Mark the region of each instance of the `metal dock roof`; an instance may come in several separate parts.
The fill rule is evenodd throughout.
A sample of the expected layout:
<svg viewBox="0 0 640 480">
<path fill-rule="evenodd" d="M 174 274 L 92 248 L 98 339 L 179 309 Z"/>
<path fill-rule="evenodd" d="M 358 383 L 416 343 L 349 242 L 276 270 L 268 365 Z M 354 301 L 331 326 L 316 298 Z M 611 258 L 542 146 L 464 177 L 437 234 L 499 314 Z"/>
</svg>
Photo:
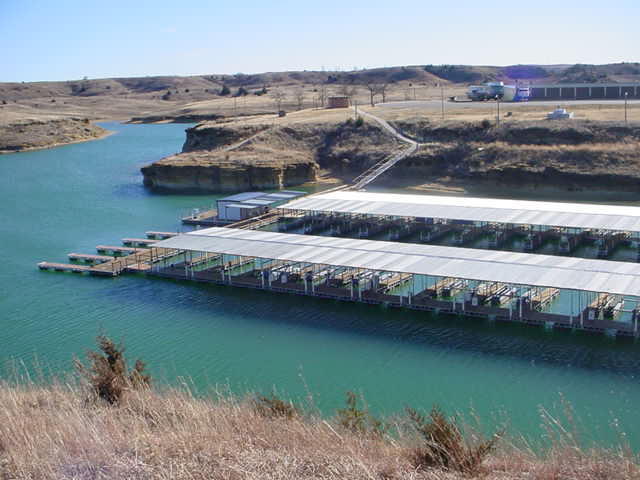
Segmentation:
<svg viewBox="0 0 640 480">
<path fill-rule="evenodd" d="M 581 203 L 567 203 L 450 196 L 416 195 L 337 191 L 295 200 L 284 205 L 279 208 L 324 212 L 334 212 L 405 217 L 455 219 L 485 222 L 494 222 L 548 226 L 629 231 L 640 232 L 640 207 Z"/>
<path fill-rule="evenodd" d="M 244 192 L 238 193 L 233 195 L 218 199 L 217 202 L 240 202 L 264 196 L 266 194 L 263 192 Z"/>
<path fill-rule="evenodd" d="M 567 289 L 635 296 L 640 296 L 640 265 L 632 263 L 496 251 L 330 237 L 280 233 L 261 231 L 214 227 L 181 235 L 156 243 L 153 247 L 159 247 L 301 262 L 387 271 L 460 278 L 472 280 L 504 282 L 514 284 Z"/>
</svg>

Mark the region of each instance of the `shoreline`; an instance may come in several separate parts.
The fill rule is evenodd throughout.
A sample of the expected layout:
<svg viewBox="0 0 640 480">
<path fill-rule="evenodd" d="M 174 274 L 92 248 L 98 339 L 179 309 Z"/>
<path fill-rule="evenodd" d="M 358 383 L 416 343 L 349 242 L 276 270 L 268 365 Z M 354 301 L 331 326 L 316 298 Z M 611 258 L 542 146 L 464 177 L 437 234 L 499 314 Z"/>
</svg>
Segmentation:
<svg viewBox="0 0 640 480">
<path fill-rule="evenodd" d="M 640 202 L 640 192 L 628 191 L 617 189 L 594 189 L 586 188 L 579 190 L 570 190 L 552 186 L 534 186 L 530 184 L 524 184 L 520 186 L 498 185 L 480 182 L 440 182 L 436 181 L 414 184 L 409 184 L 402 182 L 395 182 L 382 179 L 379 183 L 372 185 L 370 190 L 402 190 L 408 193 L 432 195 L 449 195 L 475 197 L 530 199 L 542 201 L 551 201 L 589 203 L 636 203 Z"/>
<path fill-rule="evenodd" d="M 97 140 L 101 140 L 118 132 L 101 128 L 105 131 L 101 135 L 91 138 L 80 139 L 68 142 L 64 142 L 52 143 L 52 144 L 34 147 L 26 147 L 22 149 L 18 150 L 4 150 L 0 149 L 0 155 L 16 154 L 44 150 L 75 144 L 93 141 Z M 94 124 L 96 122 L 90 122 Z"/>
</svg>

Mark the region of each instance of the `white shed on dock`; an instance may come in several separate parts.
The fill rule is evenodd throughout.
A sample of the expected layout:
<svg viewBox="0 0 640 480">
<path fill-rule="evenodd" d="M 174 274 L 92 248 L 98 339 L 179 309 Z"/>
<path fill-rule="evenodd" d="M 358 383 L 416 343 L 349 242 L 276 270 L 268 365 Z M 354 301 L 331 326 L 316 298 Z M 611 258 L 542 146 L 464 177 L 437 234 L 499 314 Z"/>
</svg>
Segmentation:
<svg viewBox="0 0 640 480">
<path fill-rule="evenodd" d="M 224 221 L 235 221 L 242 220 L 266 213 L 269 207 L 273 207 L 279 204 L 292 200 L 305 194 L 305 192 L 291 191 L 282 191 L 274 193 L 254 192 L 245 192 L 236 194 L 223 198 L 217 200 L 218 219 Z"/>
<path fill-rule="evenodd" d="M 218 211 L 218 217 L 220 220 L 231 221 L 237 221 L 246 219 L 266 213 L 266 207 L 260 205 L 256 205 L 248 203 L 226 203 L 226 201 Z"/>
</svg>

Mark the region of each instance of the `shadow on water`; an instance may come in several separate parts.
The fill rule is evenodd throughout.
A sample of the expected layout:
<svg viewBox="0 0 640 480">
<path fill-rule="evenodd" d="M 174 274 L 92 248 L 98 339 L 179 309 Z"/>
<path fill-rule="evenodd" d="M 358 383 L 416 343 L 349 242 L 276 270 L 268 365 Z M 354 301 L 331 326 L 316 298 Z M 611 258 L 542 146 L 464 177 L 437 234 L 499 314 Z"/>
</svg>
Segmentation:
<svg viewBox="0 0 640 480">
<path fill-rule="evenodd" d="M 253 325 L 281 325 L 312 330 L 330 330 L 341 334 L 373 337 L 386 342 L 419 346 L 446 351 L 459 350 L 479 355 L 515 359 L 529 363 L 543 363 L 562 367 L 604 371 L 625 375 L 640 374 L 640 358 L 637 354 L 637 342 L 627 338 L 610 338 L 600 334 L 565 331 L 546 331 L 542 328 L 454 315 L 436 315 L 432 313 L 270 292 L 168 279 L 142 277 L 133 280 L 142 282 L 136 289 L 135 302 L 147 302 L 161 308 L 178 308 L 201 314 L 214 314 L 218 311 Z M 116 284 L 101 291 L 104 296 L 122 301 L 124 290 L 129 291 L 131 284 Z"/>
<path fill-rule="evenodd" d="M 119 184 L 114 186 L 112 192 L 114 196 L 125 198 L 138 198 L 150 194 L 150 192 L 142 185 L 142 181 L 138 183 L 125 183 Z"/>
</svg>

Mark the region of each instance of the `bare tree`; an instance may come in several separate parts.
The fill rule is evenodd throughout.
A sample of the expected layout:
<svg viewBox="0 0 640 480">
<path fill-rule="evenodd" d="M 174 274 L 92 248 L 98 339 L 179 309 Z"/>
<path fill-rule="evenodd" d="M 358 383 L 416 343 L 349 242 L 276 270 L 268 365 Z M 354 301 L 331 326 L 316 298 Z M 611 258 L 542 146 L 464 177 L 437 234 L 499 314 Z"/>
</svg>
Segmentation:
<svg viewBox="0 0 640 480">
<path fill-rule="evenodd" d="M 327 88 L 325 85 L 321 85 L 318 89 L 318 97 L 321 107 L 324 107 L 326 102 L 327 96 Z"/>
<path fill-rule="evenodd" d="M 375 96 L 379 94 L 380 93 L 379 88 L 379 84 L 370 82 L 365 83 L 365 88 L 369 91 L 370 99 L 370 103 L 373 108 L 375 105 Z"/>
<path fill-rule="evenodd" d="M 339 88 L 339 92 L 340 94 L 348 97 L 351 98 L 357 94 L 358 89 L 358 85 L 352 84 L 348 84 L 344 83 L 346 84 L 341 84 Z"/>
<path fill-rule="evenodd" d="M 382 102 L 385 103 L 386 101 L 386 91 L 389 85 L 388 81 L 383 83 L 379 84 L 378 88 L 378 92 L 382 95 Z"/>
<path fill-rule="evenodd" d="M 294 95 L 297 105 L 299 111 L 303 108 L 304 96 L 304 91 L 303 87 L 300 87 L 295 90 Z"/>
<path fill-rule="evenodd" d="M 286 98 L 286 93 L 282 90 L 278 88 L 272 90 L 270 94 L 276 105 L 277 112 L 281 111 L 281 108 L 282 104 Z"/>
<path fill-rule="evenodd" d="M 345 84 L 340 87 L 340 93 L 346 97 L 349 97 L 349 99 L 353 99 L 358 93 L 358 85 L 347 85 Z"/>
</svg>

